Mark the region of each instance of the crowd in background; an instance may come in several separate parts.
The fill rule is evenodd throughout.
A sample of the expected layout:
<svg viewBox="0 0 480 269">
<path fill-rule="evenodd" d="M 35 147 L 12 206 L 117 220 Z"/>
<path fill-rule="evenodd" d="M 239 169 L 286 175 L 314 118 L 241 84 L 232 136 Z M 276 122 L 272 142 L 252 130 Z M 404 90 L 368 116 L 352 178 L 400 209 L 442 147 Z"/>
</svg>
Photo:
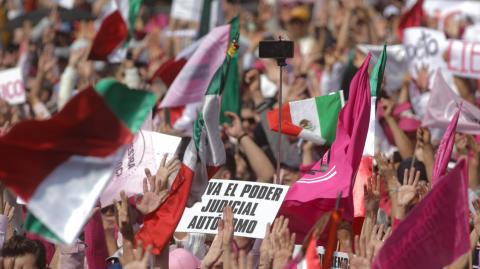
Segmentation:
<svg viewBox="0 0 480 269">
<path fill-rule="evenodd" d="M 402 44 L 398 33 L 400 19 L 409 7 L 403 0 L 222 0 L 221 12 L 225 24 L 236 15 L 240 17 L 239 79 L 241 95 L 241 114 L 227 113 L 232 122 L 221 129 L 227 161 L 214 178 L 242 180 L 291 185 L 315 162 L 321 158 L 329 148 L 289 136 L 282 140 L 281 178 L 276 178 L 275 169 L 278 137 L 268 126 L 266 112 L 278 106 L 278 87 L 280 78 L 276 60 L 258 58 L 258 41 L 282 37 L 295 42 L 294 58 L 288 59 L 283 78 L 283 103 L 324 95 L 343 88 L 346 101 L 350 81 L 367 55 L 358 45 Z M 199 25 L 199 21 L 186 21 L 170 17 L 171 1 L 143 1 L 127 57 L 120 64 L 88 60 L 88 48 L 96 34 L 95 20 L 108 0 L 74 0 L 74 12 L 88 14 L 83 18 L 71 18 L 72 14 L 52 0 L 2 0 L 0 4 L 0 70 L 21 66 L 28 98 L 24 104 L 11 105 L 0 99 L 0 134 L 5 133 L 18 123 L 29 119 L 42 120 L 53 116 L 78 92 L 102 78 L 112 77 L 132 87 L 152 91 L 162 100 L 169 87 L 159 79 L 151 79 L 157 68 L 194 42 Z M 288 229 L 288 219 L 278 217 L 263 240 L 233 236 L 231 208 L 226 207 L 217 235 L 174 233 L 169 249 L 154 257 L 140 247 L 134 249 L 133 235 L 142 217 L 142 205 L 129 202 L 125 196 L 117 205 L 96 210 L 93 214 L 101 215 L 103 229 L 98 237 L 85 231 L 73 246 L 53 245 L 32 234 L 25 234 L 22 228 L 25 212 L 12 193 L 5 189 L 0 202 L 0 236 L 2 268 L 219 268 L 283 268 L 292 258 L 295 239 Z M 365 185 L 365 215 L 362 228 L 355 232 L 351 223 L 343 222 L 338 230 L 339 251 L 349 253 L 350 260 L 343 268 L 359 269 L 370 268 L 373 260 L 392 230 L 431 189 L 434 158 L 443 131 L 421 127 L 421 121 L 429 95 L 432 72 L 422 66 L 413 77 L 407 71 L 398 88 L 378 92 L 377 115 L 385 135 L 375 159 L 376 173 Z M 476 136 L 457 132 L 451 162 L 467 159 L 470 202 L 476 201 L 479 190 L 480 145 Z M 480 207 L 473 202 L 471 220 L 471 251 L 446 268 L 469 268 L 478 263 L 477 243 L 480 236 Z M 170 111 L 157 105 L 152 114 L 155 131 L 182 136 L 191 135 L 191 126 L 176 128 L 171 124 Z M 478 83 L 473 79 L 453 77 L 459 95 L 466 101 L 478 107 Z M 450 22 L 443 30 L 448 38 L 462 39 L 463 30 L 473 22 L 467 18 Z M 173 171 L 167 163 L 150 180 L 164 181 Z M 437 19 L 425 15 L 424 26 L 437 30 Z M 33 18 L 27 14 L 44 9 L 43 16 Z M 147 189 L 153 197 L 161 199 L 161 191 Z M 418 88 L 419 96 L 410 96 L 410 87 Z M 174 35 L 174 31 L 186 33 Z"/>
</svg>

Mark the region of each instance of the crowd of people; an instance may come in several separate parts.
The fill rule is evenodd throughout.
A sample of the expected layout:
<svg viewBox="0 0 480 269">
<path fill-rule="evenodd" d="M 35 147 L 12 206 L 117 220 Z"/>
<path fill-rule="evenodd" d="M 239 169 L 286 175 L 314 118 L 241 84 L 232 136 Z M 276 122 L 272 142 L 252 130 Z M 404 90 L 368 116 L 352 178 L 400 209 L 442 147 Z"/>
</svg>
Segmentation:
<svg viewBox="0 0 480 269">
<path fill-rule="evenodd" d="M 341 89 L 348 104 L 350 81 L 368 55 L 359 45 L 402 44 L 399 24 L 412 5 L 405 0 L 218 0 L 221 17 L 216 24 L 226 24 L 237 15 L 240 20 L 240 36 L 238 54 L 238 80 L 240 92 L 240 108 L 237 113 L 227 111 L 224 116 L 230 121 L 220 128 L 227 160 L 212 178 L 292 185 L 328 152 L 328 146 L 285 135 L 279 145 L 277 133 L 272 131 L 268 123 L 267 112 L 278 107 L 278 84 L 283 83 L 283 103 L 326 95 Z M 61 6 L 64 1 L 44 0 L 0 0 L 0 71 L 21 66 L 27 97 L 24 103 L 13 105 L 0 99 L 0 135 L 6 134 L 20 122 L 28 120 L 46 120 L 59 112 L 75 94 L 106 77 L 112 77 L 132 88 L 152 91 L 159 99 L 152 112 L 153 131 L 178 136 L 192 136 L 194 118 L 181 125 L 172 124 L 172 110 L 159 105 L 169 89 L 164 81 L 152 78 L 160 66 L 195 42 L 200 25 L 199 18 L 188 21 L 174 16 L 171 10 L 176 1 L 143 1 L 136 19 L 126 58 L 118 63 L 95 61 L 87 57 L 98 27 L 97 20 L 110 0 L 74 0 L 71 11 Z M 201 268 L 291 268 L 297 256 L 295 233 L 289 229 L 289 223 L 297 221 L 280 216 L 269 226 L 263 239 L 234 236 L 232 208 L 225 207 L 216 235 L 176 232 L 171 237 L 169 245 L 156 255 L 134 237 L 145 216 L 153 212 L 165 201 L 168 194 L 168 178 L 179 170 L 180 160 L 167 161 L 163 160 L 158 171 L 146 171 L 143 200 L 135 201 L 122 192 L 121 200 L 110 206 L 95 208 L 78 239 L 71 245 L 54 244 L 23 229 L 27 207 L 19 203 L 14 193 L 3 187 L 0 193 L 0 268 L 88 268 L 92 269 Z M 372 268 L 376 256 L 395 229 L 432 189 L 432 179 L 436 152 L 445 129 L 423 127 L 421 123 L 432 88 L 433 71 L 422 65 L 413 74 L 403 69 L 403 80 L 393 89 L 377 92 L 377 123 L 385 134 L 376 144 L 373 174 L 364 184 L 364 215 L 352 221 L 342 221 L 338 227 L 335 251 L 348 253 L 349 259 L 335 268 L 365 269 Z M 480 263 L 477 247 L 480 236 L 480 205 L 477 200 L 480 193 L 480 144 L 477 135 L 456 132 L 450 168 L 461 160 L 467 161 L 470 214 L 470 250 L 445 267 L 451 269 L 473 268 Z M 259 41 L 276 39 L 280 37 L 294 42 L 294 58 L 288 59 L 281 82 L 276 60 L 258 58 Z M 453 86 L 465 102 L 478 106 L 478 79 L 453 76 Z M 457 16 L 442 28 L 448 38 L 461 40 L 464 30 L 475 23 L 467 16 Z M 438 30 L 439 20 L 424 13 L 421 26 Z M 313 228 L 318 234 L 328 230 L 328 214 Z M 276 163 L 281 149 L 280 174 L 276 175 Z M 58 193 L 58 203 L 62 202 L 63 194 Z M 306 240 L 300 251 L 306 252 Z M 417 94 L 412 94 L 411 87 L 416 88 Z M 416 248 L 416 242 L 411 242 L 411 248 Z"/>
</svg>

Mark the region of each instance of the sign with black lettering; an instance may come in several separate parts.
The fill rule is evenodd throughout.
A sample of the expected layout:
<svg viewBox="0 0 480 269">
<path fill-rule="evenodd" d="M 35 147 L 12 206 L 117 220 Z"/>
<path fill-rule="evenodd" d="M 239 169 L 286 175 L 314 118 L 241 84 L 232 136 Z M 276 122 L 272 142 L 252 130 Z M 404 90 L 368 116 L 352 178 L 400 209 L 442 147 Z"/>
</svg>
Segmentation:
<svg viewBox="0 0 480 269">
<path fill-rule="evenodd" d="M 443 55 L 447 48 L 447 39 L 443 32 L 421 27 L 414 27 L 408 28 L 404 31 L 404 38 L 403 43 L 405 47 L 407 61 L 409 64 L 409 71 L 413 78 L 417 78 L 417 70 L 425 66 L 427 66 L 430 72 L 433 72 L 439 68 L 443 70 L 447 68 Z M 431 82 L 433 82 L 433 78 Z"/>
<path fill-rule="evenodd" d="M 267 223 L 272 223 L 285 197 L 289 186 L 244 181 L 212 179 L 210 180 L 201 202 L 196 203 L 193 207 L 185 209 L 184 213 L 177 228 L 177 232 L 192 232 L 212 234 L 217 234 L 219 220 L 221 220 L 223 208 L 228 205 L 231 207 L 234 214 L 234 235 L 253 238 L 264 238 Z"/>
<path fill-rule="evenodd" d="M 348 253 L 342 252 L 334 252 L 333 254 L 332 267 L 329 269 L 339 269 L 348 268 L 349 264 L 349 260 Z M 317 252 L 319 256 L 321 262 L 323 262 L 323 257 L 325 252 L 325 248 L 322 246 L 318 246 L 317 248 Z M 294 257 L 298 254 L 301 249 L 302 245 L 295 245 L 293 256 Z M 303 261 L 297 265 L 297 269 L 306 269 L 306 263 L 307 262 Z"/>
<path fill-rule="evenodd" d="M 117 163 L 114 169 L 114 174 L 109 184 L 105 189 L 100 197 L 100 201 L 103 207 L 110 205 L 114 199 L 120 200 L 120 193 L 122 190 L 126 192 L 127 196 L 130 196 L 143 193 L 143 179 L 145 176 L 144 168 L 149 168 L 153 174 L 157 170 L 164 154 L 168 154 L 167 160 L 171 159 L 175 153 L 182 138 L 178 137 L 154 132 L 142 130 L 135 137 L 133 142 L 127 146 L 125 154 L 122 160 Z"/>
<path fill-rule="evenodd" d="M 26 97 L 24 85 L 20 67 L 10 69 L 6 70 L 0 72 L 0 98 L 6 101 L 12 105 L 23 103 L 26 101 Z"/>
</svg>

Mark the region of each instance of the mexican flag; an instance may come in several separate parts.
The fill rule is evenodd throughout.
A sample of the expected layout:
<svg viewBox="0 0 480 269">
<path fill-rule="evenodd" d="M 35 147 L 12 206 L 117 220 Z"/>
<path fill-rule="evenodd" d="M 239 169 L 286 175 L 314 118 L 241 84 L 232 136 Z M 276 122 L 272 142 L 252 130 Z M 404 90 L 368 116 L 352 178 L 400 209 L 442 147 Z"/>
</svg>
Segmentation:
<svg viewBox="0 0 480 269">
<path fill-rule="evenodd" d="M 91 49 L 88 58 L 91 60 L 99 60 L 113 62 L 120 62 L 126 57 L 126 49 L 134 31 L 135 23 L 143 0 L 110 0 L 110 2 L 104 7 L 98 23 L 100 25 L 93 41 Z"/>
<path fill-rule="evenodd" d="M 123 157 L 125 145 L 129 144 L 157 100 L 152 93 L 132 89 L 112 79 L 106 79 L 99 82 L 95 88 L 88 88 L 79 92 L 59 113 L 47 120 L 41 121 L 31 120 L 22 122 L 14 126 L 10 132 L 0 138 L 0 150 L 6 157 L 0 163 L 0 179 L 10 189 L 27 202 L 28 211 L 32 214 L 27 221 L 27 230 L 37 233 L 49 239 L 55 239 L 68 244 L 73 242 L 85 223 L 97 199 L 112 176 L 115 163 Z"/>
<path fill-rule="evenodd" d="M 153 253 L 157 255 L 167 246 L 180 220 L 186 206 L 191 206 L 200 199 L 205 190 L 209 180 L 225 162 L 225 152 L 219 129 L 219 113 L 221 108 L 222 94 L 226 83 L 227 75 L 234 62 L 231 58 L 235 57 L 238 46 L 239 30 L 239 17 L 232 19 L 229 37 L 230 43 L 225 52 L 226 56 L 222 65 L 218 68 L 209 84 L 205 95 L 202 109 L 194 125 L 192 139 L 188 145 L 184 155 L 180 169 L 170 189 L 169 195 L 163 204 L 154 212 L 145 216 L 144 224 L 137 234 L 135 239 L 142 240 L 144 246 L 153 245 Z"/>
<path fill-rule="evenodd" d="M 282 106 L 282 127 L 281 132 L 287 135 L 294 136 L 308 140 L 320 145 L 331 145 L 335 139 L 338 117 L 339 112 L 344 105 L 343 91 L 338 91 L 327 95 L 291 102 Z M 278 132 L 278 108 L 267 113 L 268 124 L 271 130 Z"/>
</svg>

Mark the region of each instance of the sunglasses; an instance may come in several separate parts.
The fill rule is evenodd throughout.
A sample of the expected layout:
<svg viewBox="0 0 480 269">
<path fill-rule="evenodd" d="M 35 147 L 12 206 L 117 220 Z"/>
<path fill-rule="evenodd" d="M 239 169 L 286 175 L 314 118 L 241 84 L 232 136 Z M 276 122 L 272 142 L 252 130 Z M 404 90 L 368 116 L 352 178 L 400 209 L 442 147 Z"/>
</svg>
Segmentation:
<svg viewBox="0 0 480 269">
<path fill-rule="evenodd" d="M 112 205 L 105 207 L 100 210 L 102 214 L 107 214 L 108 212 L 112 212 L 112 214 L 115 210 L 114 206 Z"/>
</svg>

